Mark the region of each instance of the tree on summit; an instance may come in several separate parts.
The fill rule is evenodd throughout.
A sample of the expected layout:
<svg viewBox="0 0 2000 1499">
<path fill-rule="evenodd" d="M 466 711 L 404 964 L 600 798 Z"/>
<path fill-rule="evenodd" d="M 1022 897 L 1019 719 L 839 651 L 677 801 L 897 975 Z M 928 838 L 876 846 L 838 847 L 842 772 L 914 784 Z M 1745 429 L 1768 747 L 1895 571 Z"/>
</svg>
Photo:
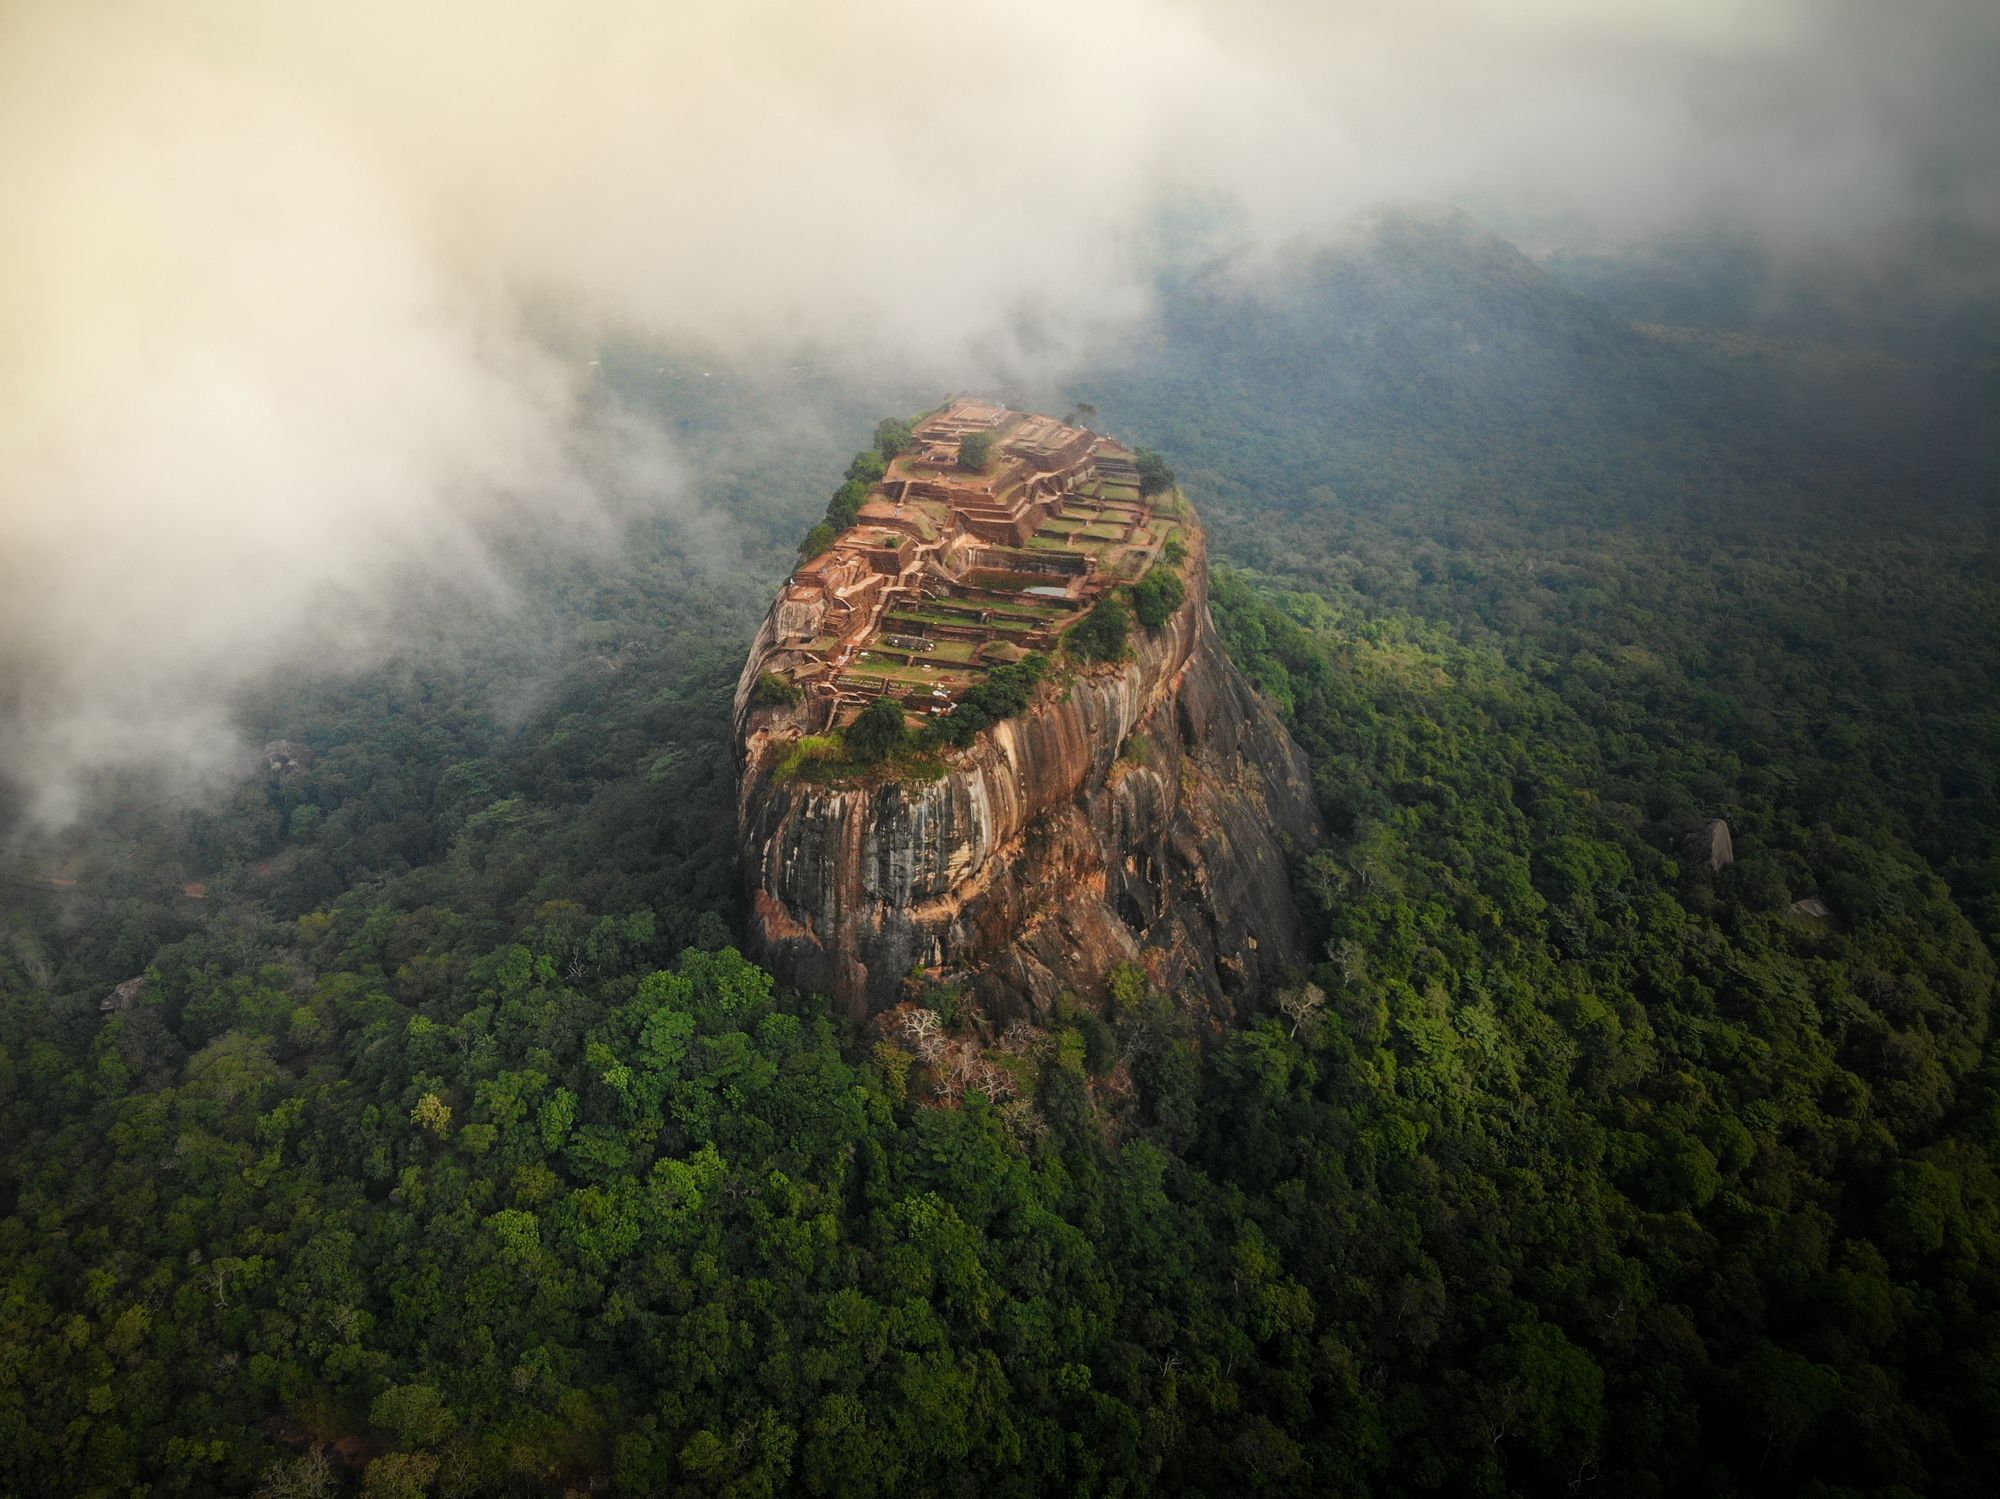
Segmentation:
<svg viewBox="0 0 2000 1499">
<path fill-rule="evenodd" d="M 1180 577 L 1168 567 L 1154 567 L 1145 578 L 1130 589 L 1133 610 L 1139 621 L 1150 632 L 1156 632 L 1165 625 L 1185 599 L 1185 588 Z"/>
<path fill-rule="evenodd" d="M 812 528 L 801 542 L 799 549 L 799 557 L 803 561 L 817 557 L 831 546 L 839 534 L 831 523 L 822 520 Z"/>
<path fill-rule="evenodd" d="M 912 447 L 914 443 L 913 424 L 907 420 L 891 417 L 880 421 L 875 430 L 875 441 L 877 450 L 885 461 L 890 460 Z"/>
<path fill-rule="evenodd" d="M 1067 633 L 1066 642 L 1073 653 L 1087 660 L 1112 661 L 1124 656 L 1131 620 L 1131 612 L 1115 598 L 1106 597 Z"/>
<path fill-rule="evenodd" d="M 907 736 L 902 710 L 889 697 L 877 697 L 867 705 L 846 732 L 845 742 L 850 754 L 867 764 L 878 762 L 902 747 Z"/>
</svg>

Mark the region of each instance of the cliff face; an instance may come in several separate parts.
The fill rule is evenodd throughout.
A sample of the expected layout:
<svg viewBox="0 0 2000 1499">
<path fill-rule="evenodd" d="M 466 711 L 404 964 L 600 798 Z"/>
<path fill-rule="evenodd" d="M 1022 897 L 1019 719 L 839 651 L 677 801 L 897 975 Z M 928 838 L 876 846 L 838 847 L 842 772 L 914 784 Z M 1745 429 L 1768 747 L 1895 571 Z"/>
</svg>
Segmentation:
<svg viewBox="0 0 2000 1499">
<path fill-rule="evenodd" d="M 828 994 L 857 1016 L 894 1004 L 912 968 L 969 980 L 993 1025 L 1044 1014 L 1062 990 L 1091 994 L 1121 960 L 1141 961 L 1159 982 L 1227 1019 L 1240 1000 L 1304 958 L 1289 878 L 1290 859 L 1322 836 L 1306 765 L 1289 735 L 1224 654 L 1208 613 L 1206 564 L 1197 530 L 1187 566 L 1187 599 L 1157 635 L 1135 630 L 1131 660 L 1087 671 L 1066 687 L 1046 684 L 1024 714 L 989 728 L 933 782 L 832 786 L 772 775 L 798 730 L 785 709 L 757 708 L 754 688 L 780 638 L 775 612 L 754 644 L 736 696 L 740 858 L 749 895 L 752 954 L 788 983 Z"/>
</svg>

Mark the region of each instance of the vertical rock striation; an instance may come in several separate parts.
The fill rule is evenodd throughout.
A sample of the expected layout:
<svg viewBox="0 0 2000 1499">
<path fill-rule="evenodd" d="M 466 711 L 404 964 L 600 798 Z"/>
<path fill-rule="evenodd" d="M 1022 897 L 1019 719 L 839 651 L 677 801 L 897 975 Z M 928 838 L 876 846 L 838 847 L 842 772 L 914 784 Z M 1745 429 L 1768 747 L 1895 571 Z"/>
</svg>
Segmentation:
<svg viewBox="0 0 2000 1499">
<path fill-rule="evenodd" d="M 1291 860 L 1322 837 L 1315 797 L 1301 751 L 1223 652 L 1208 612 L 1206 559 L 1199 530 L 1190 524 L 1186 599 L 1158 633 L 1136 631 L 1130 659 L 1043 685 L 1025 712 L 985 730 L 967 750 L 947 752 L 947 772 L 937 780 L 824 785 L 772 773 L 805 726 L 797 709 L 760 705 L 756 686 L 781 638 L 775 609 L 753 646 L 736 695 L 739 859 L 748 894 L 751 953 L 786 983 L 828 994 L 855 1016 L 895 1004 L 912 969 L 969 982 L 993 1025 L 1044 1014 L 1060 992 L 1091 993 L 1121 961 L 1140 961 L 1158 982 L 1228 1019 L 1251 994 L 1305 957 L 1290 882 Z"/>
</svg>

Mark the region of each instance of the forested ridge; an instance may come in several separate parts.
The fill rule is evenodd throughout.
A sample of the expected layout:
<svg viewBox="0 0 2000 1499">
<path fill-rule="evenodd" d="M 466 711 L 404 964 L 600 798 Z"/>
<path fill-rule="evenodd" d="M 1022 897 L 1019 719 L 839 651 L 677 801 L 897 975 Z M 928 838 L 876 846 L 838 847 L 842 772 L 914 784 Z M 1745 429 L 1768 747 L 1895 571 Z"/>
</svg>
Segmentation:
<svg viewBox="0 0 2000 1499">
<path fill-rule="evenodd" d="M 792 447 L 733 488 L 791 499 L 750 513 L 742 555 L 701 554 L 669 526 L 638 532 L 617 559 L 541 569 L 535 629 L 339 683 L 289 682 L 250 707 L 254 726 L 314 751 L 205 812 L 117 806 L 65 868 L 73 887 L 11 885 L 0 955 L 0 1491 L 28 1493 L 792 1493 L 1984 1493 L 2000 1460 L 2000 1099 L 1989 1031 L 2000 915 L 1993 378 L 1979 369 L 1636 326 L 1465 224 L 1391 220 L 1364 246 L 1201 272 L 1170 291 L 1153 344 L 1075 386 L 1106 428 L 1163 450 L 1202 509 L 1219 561 L 1212 604 L 1229 650 L 1306 748 L 1334 837 L 1298 876 L 1322 960 L 1231 1034 L 1207 1034 L 1135 970 L 1036 1029 L 985 1035 L 954 993 L 932 989 L 892 1024 L 845 1028 L 735 955 L 727 700 L 765 592 L 864 424 Z M 1712 870 L 1687 839 L 1726 818 L 1735 861 Z M 28 844 L 8 860 L 20 882 L 47 873 Z"/>
</svg>

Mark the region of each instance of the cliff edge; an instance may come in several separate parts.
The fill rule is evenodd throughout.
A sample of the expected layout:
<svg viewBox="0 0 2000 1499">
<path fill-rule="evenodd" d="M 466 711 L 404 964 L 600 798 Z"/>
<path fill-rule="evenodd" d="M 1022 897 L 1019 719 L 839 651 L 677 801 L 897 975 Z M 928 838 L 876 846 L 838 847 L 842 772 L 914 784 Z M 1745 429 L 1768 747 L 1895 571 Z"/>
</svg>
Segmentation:
<svg viewBox="0 0 2000 1499">
<path fill-rule="evenodd" d="M 992 1025 L 1044 1015 L 1060 992 L 1093 993 L 1120 962 L 1140 962 L 1158 984 L 1222 1019 L 1305 956 L 1290 887 L 1291 860 L 1322 837 L 1307 766 L 1287 732 L 1223 653 L 1208 612 L 1205 537 L 1179 495 L 1142 496 L 1131 454 L 1093 432 L 966 401 L 924 420 L 833 546 L 793 574 L 754 642 L 735 696 L 739 857 L 748 895 L 750 951 L 786 983 L 826 993 L 856 1016 L 896 1004 L 911 973 L 970 986 Z M 1173 573 L 1170 599 L 1112 660 L 1090 661 L 1066 640 L 1100 606 L 1117 610 L 1156 569 Z M 872 766 L 821 758 L 876 697 L 898 705 L 918 754 Z M 1032 666 L 1035 680 L 1023 706 L 991 723 L 989 677 L 1017 681 Z M 961 466 L 957 443 L 976 430 L 993 434 L 985 471 Z"/>
</svg>

